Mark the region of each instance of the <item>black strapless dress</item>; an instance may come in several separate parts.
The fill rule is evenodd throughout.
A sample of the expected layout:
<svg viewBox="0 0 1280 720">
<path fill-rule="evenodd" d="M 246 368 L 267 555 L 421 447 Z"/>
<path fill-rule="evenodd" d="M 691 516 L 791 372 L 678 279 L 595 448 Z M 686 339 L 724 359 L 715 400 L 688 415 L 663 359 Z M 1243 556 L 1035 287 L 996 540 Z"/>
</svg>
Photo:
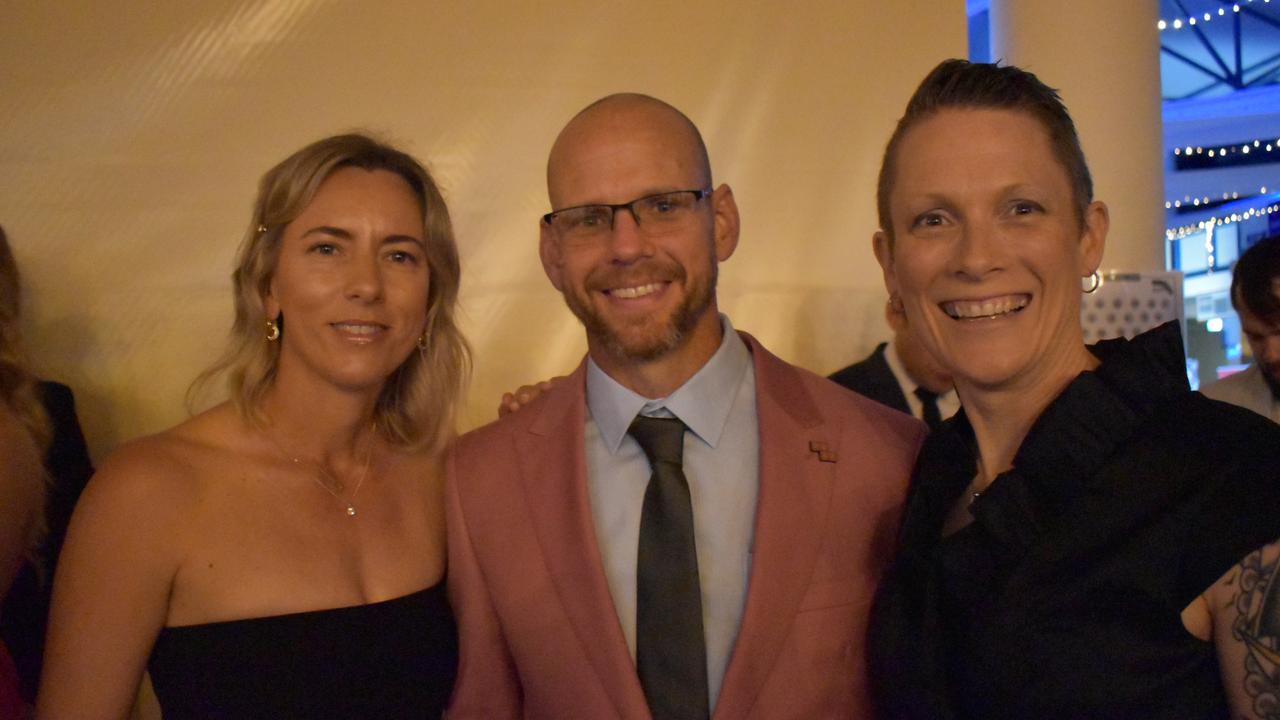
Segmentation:
<svg viewBox="0 0 1280 720">
<path fill-rule="evenodd" d="M 165 720 L 277 718 L 439 718 L 447 704 L 457 669 L 457 630 L 441 583 L 402 597 L 374 604 L 162 629 L 149 660 L 149 671 Z"/>
</svg>

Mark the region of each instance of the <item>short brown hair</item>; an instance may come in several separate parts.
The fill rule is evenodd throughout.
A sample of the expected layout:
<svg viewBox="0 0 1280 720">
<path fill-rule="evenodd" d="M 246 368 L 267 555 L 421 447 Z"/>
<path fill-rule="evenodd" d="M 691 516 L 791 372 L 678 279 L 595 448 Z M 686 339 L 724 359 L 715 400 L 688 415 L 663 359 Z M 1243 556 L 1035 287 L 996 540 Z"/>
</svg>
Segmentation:
<svg viewBox="0 0 1280 720">
<path fill-rule="evenodd" d="M 946 109 L 1004 109 L 1025 112 L 1039 121 L 1048 133 L 1052 152 L 1067 173 L 1072 189 L 1077 221 L 1082 224 L 1087 207 L 1093 200 L 1092 180 L 1074 124 L 1057 91 L 1041 82 L 1034 74 L 1014 66 L 974 63 L 959 59 L 950 59 L 942 62 L 929 73 L 912 96 L 885 149 L 877 186 L 877 211 L 881 229 L 892 241 L 893 233 L 890 209 L 890 195 L 894 185 L 898 147 L 907 131 L 916 124 Z"/>
<path fill-rule="evenodd" d="M 454 316 L 460 281 L 460 263 L 447 206 L 430 173 L 412 156 L 364 134 L 353 133 L 329 137 L 310 144 L 286 158 L 262 177 L 249 226 L 239 251 L 233 278 L 235 297 L 235 318 L 228 349 L 221 358 L 194 382 L 188 400 L 213 377 L 226 373 L 231 401 L 246 421 L 259 426 L 264 421 L 259 408 L 276 375 L 280 344 L 265 340 L 267 319 L 264 304 L 276 267 L 284 228 L 308 207 L 320 185 L 337 170 L 349 167 L 393 172 L 405 180 L 421 207 L 429 278 L 427 301 L 426 349 L 411 353 L 384 385 L 374 412 L 378 428 L 388 440 L 401 445 L 439 450 L 451 435 L 463 384 L 469 372 L 469 349 L 456 324 Z"/>
<path fill-rule="evenodd" d="M 1234 267 L 1230 293 L 1233 306 L 1237 311 L 1244 309 L 1264 322 L 1270 324 L 1280 323 L 1280 293 L 1276 290 L 1280 280 L 1280 234 L 1260 240 L 1246 250 L 1241 256 Z"/>
</svg>

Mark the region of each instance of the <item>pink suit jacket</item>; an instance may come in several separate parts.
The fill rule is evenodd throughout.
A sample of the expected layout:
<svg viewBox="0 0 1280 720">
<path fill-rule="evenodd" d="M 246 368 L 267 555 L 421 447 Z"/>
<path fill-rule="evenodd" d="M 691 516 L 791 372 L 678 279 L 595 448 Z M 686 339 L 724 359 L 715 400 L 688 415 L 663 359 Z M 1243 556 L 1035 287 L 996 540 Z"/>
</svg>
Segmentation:
<svg viewBox="0 0 1280 720">
<path fill-rule="evenodd" d="M 462 437 L 449 457 L 447 491 L 450 596 L 459 626 L 460 664 L 449 718 L 649 718 L 649 713 L 607 585 L 588 501 L 584 452 L 585 364 L 526 408 Z M 712 719 L 857 718 L 872 715 L 863 658 L 866 624 L 876 582 L 892 550 L 906 483 L 924 431 L 923 424 L 784 362 L 743 333 L 754 359 L 760 440 L 759 491 L 747 604 Z"/>
</svg>

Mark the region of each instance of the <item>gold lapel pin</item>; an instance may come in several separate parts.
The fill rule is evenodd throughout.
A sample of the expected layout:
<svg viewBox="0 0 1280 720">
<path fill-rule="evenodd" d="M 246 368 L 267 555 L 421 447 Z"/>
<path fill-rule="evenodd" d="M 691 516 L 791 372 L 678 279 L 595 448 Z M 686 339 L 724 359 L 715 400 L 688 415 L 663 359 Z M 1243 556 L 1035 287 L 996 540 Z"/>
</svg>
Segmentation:
<svg viewBox="0 0 1280 720">
<path fill-rule="evenodd" d="M 809 444 L 809 450 L 817 454 L 820 461 L 834 463 L 838 461 L 838 454 L 830 449 L 829 444 L 825 441 L 815 440 L 811 440 Z"/>
</svg>

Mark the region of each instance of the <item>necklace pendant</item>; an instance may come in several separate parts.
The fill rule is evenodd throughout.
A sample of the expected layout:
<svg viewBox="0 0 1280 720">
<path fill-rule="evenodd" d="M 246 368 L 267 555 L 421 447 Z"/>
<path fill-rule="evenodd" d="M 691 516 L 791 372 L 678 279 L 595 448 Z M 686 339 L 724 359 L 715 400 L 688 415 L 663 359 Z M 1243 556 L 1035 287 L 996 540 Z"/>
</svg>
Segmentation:
<svg viewBox="0 0 1280 720">
<path fill-rule="evenodd" d="M 353 517 L 357 515 L 356 509 L 351 505 L 346 506 L 346 514 L 351 517 Z"/>
</svg>

